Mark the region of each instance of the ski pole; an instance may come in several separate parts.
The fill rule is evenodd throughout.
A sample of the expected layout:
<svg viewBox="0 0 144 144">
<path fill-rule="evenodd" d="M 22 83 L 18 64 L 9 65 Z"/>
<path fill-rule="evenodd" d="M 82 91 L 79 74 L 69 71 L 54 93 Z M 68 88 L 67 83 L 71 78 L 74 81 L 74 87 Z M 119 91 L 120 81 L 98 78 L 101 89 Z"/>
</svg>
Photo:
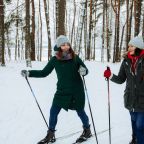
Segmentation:
<svg viewBox="0 0 144 144">
<path fill-rule="evenodd" d="M 111 144 L 111 122 L 110 109 L 110 96 L 109 83 L 109 78 L 106 78 L 107 82 L 108 94 L 108 111 L 109 125 L 109 144 Z M 110 70 L 110 67 L 107 66 L 107 70 Z"/>
<path fill-rule="evenodd" d="M 89 99 L 86 85 L 85 80 L 83 75 L 82 77 L 83 81 L 86 95 L 87 96 L 89 108 L 91 116 L 93 126 L 94 130 L 95 137 L 96 139 L 96 143 L 98 144 L 98 140 L 95 126 L 93 117 L 90 103 Z"/>
<path fill-rule="evenodd" d="M 25 77 L 26 80 L 28 84 L 33 96 L 38 107 L 43 118 L 43 120 L 44 120 L 47 127 L 47 129 L 48 127 L 49 129 L 48 124 L 41 109 L 39 104 L 34 93 L 30 84 L 27 77 Z"/>
</svg>

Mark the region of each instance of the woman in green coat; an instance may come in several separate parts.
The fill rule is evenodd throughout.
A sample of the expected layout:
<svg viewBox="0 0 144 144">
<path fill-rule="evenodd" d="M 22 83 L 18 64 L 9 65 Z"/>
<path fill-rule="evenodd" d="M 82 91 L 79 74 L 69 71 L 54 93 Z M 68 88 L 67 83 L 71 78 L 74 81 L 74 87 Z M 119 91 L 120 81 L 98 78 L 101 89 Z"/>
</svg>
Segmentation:
<svg viewBox="0 0 144 144">
<path fill-rule="evenodd" d="M 82 134 L 77 140 L 77 141 L 81 141 L 85 140 L 91 136 L 90 126 L 88 117 L 84 110 L 85 100 L 85 96 L 83 83 L 82 79 L 80 75 L 85 76 L 88 72 L 88 70 L 85 65 L 79 57 L 75 54 L 70 45 L 70 43 L 66 36 L 62 35 L 58 37 L 56 41 L 56 45 L 54 49 L 56 51 L 55 56 L 53 56 L 44 68 L 43 70 L 29 70 L 31 71 L 22 70 L 21 74 L 25 77 L 27 76 L 30 77 L 34 77 L 38 78 L 47 76 L 51 73 L 53 69 L 55 69 L 57 76 L 58 80 L 57 84 L 57 88 L 50 111 L 49 125 L 49 129 L 46 137 L 39 142 L 39 144 L 43 144 L 48 143 L 52 141 L 55 141 L 55 133 L 54 135 L 56 125 L 57 123 L 57 118 L 59 113 L 62 108 L 68 111 L 68 109 L 76 110 L 76 111 L 82 122 L 84 130 Z"/>
</svg>

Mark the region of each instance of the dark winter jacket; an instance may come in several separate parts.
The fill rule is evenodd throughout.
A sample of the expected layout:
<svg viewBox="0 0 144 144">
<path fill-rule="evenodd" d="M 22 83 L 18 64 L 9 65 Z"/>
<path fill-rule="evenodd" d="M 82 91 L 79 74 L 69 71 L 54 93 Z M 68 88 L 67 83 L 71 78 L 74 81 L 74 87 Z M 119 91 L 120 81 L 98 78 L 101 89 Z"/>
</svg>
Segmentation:
<svg viewBox="0 0 144 144">
<path fill-rule="evenodd" d="M 84 109 L 85 100 L 85 96 L 83 84 L 81 77 L 78 71 L 80 66 L 81 65 L 87 69 L 85 65 L 80 58 L 77 55 L 73 58 L 75 59 L 65 60 L 59 60 L 55 57 L 57 56 L 52 57 L 50 61 L 48 63 L 44 68 L 43 70 L 33 70 L 29 71 L 30 73 L 29 77 L 45 77 L 51 73 L 54 68 L 55 68 L 58 80 L 57 85 L 57 90 L 54 96 L 53 103 L 53 104 L 65 109 L 65 110 L 72 109 L 79 110 Z"/>
<path fill-rule="evenodd" d="M 126 80 L 126 87 L 124 93 L 124 103 L 126 108 L 131 111 L 142 112 L 144 112 L 144 55 L 142 55 L 138 60 L 136 64 L 135 70 L 135 74 L 132 70 L 131 60 L 127 57 L 124 59 L 122 63 L 119 71 L 118 76 L 114 75 L 112 76 L 111 81 L 115 82 L 119 84 L 121 84 L 125 82 Z"/>
</svg>

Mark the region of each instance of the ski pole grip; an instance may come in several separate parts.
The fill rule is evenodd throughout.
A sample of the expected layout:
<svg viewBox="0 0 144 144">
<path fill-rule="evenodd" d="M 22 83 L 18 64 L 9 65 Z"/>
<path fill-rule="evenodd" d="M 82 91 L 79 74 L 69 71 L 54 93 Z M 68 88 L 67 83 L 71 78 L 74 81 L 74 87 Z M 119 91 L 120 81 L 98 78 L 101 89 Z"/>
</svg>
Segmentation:
<svg viewBox="0 0 144 144">
<path fill-rule="evenodd" d="M 107 66 L 107 70 L 111 71 L 109 66 Z M 108 81 L 109 79 L 109 77 L 106 77 L 105 80 Z"/>
</svg>

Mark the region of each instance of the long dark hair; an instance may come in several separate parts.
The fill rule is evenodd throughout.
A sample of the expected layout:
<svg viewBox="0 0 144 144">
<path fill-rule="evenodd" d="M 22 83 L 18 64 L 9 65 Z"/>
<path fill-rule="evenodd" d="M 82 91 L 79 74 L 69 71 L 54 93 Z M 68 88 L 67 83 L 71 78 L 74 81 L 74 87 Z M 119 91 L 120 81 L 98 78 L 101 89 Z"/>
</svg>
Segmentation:
<svg viewBox="0 0 144 144">
<path fill-rule="evenodd" d="M 72 45 L 68 45 L 70 46 L 69 52 L 72 56 L 72 59 L 76 58 L 75 57 L 75 53 L 71 46 Z M 62 51 L 60 47 L 59 50 L 56 55 L 61 59 L 62 57 Z"/>
<path fill-rule="evenodd" d="M 133 55 L 138 56 L 140 55 L 142 50 L 136 47 L 135 52 L 136 53 Z"/>
</svg>

